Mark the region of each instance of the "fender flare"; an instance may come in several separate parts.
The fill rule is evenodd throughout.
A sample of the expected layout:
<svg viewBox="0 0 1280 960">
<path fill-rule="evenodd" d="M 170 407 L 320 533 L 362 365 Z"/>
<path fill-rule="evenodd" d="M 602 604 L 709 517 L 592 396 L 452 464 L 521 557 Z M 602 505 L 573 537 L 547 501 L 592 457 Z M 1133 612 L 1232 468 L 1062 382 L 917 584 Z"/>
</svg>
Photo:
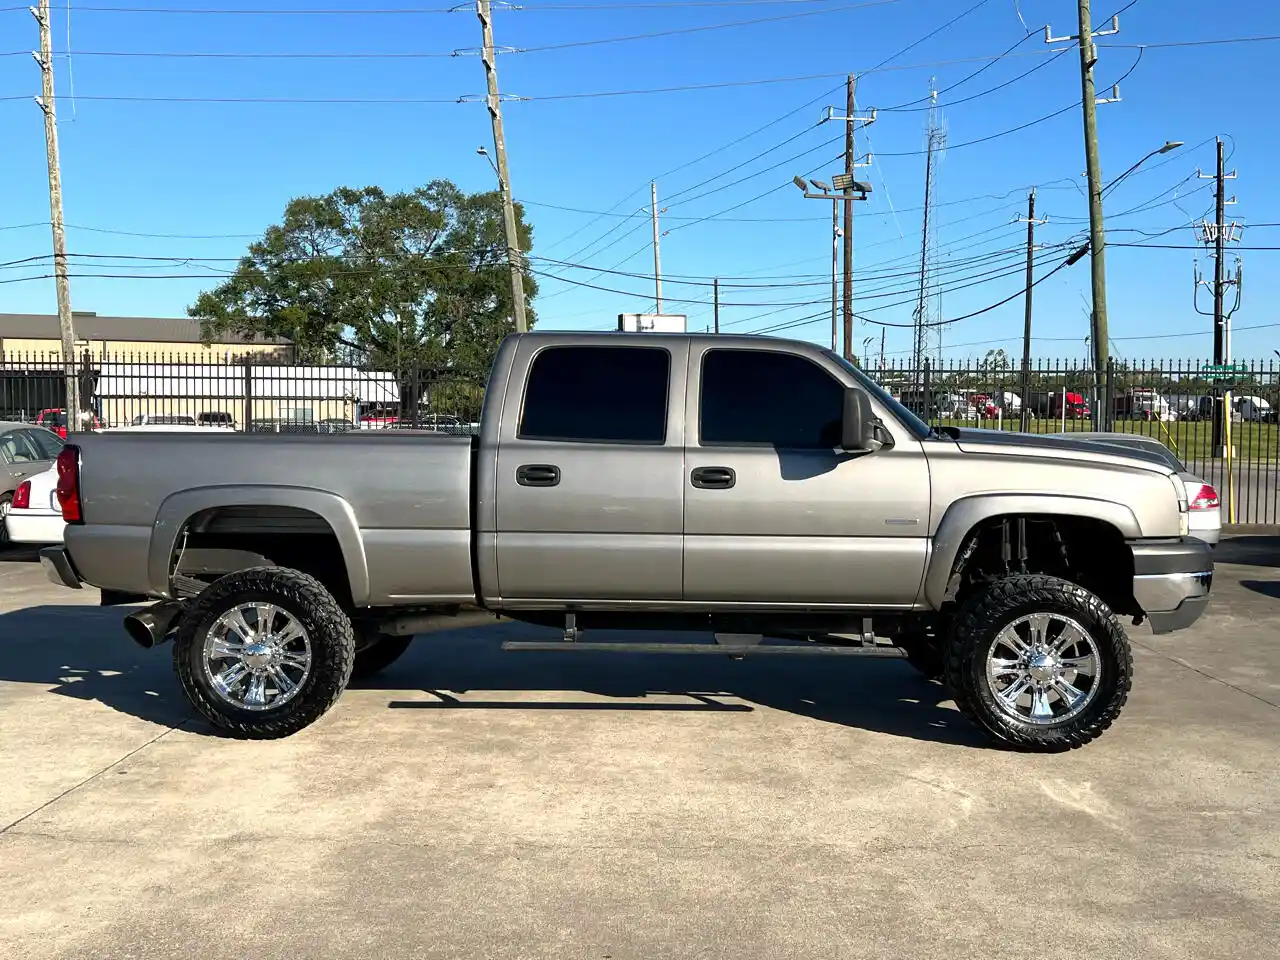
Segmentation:
<svg viewBox="0 0 1280 960">
<path fill-rule="evenodd" d="M 170 496 L 162 502 L 155 518 L 148 554 L 148 581 L 153 593 L 166 597 L 170 595 L 169 573 L 170 561 L 182 528 L 193 515 L 209 508 L 242 506 L 280 506 L 310 511 L 325 520 L 335 534 L 343 557 L 353 601 L 357 607 L 367 605 L 370 587 L 367 560 L 357 521 L 350 504 L 336 494 L 309 488 L 257 485 L 199 487 L 181 491 Z"/>
<path fill-rule="evenodd" d="M 1134 539 L 1142 536 L 1141 528 L 1133 511 L 1126 505 L 1112 501 L 1085 497 L 1036 493 L 979 495 L 963 498 L 952 503 L 945 512 L 934 535 L 930 560 L 924 583 L 924 598 L 930 608 L 936 610 L 942 605 L 953 566 L 967 536 L 979 523 L 1003 515 L 1049 515 L 1070 516 L 1102 521 L 1116 528 L 1125 539 Z"/>
</svg>

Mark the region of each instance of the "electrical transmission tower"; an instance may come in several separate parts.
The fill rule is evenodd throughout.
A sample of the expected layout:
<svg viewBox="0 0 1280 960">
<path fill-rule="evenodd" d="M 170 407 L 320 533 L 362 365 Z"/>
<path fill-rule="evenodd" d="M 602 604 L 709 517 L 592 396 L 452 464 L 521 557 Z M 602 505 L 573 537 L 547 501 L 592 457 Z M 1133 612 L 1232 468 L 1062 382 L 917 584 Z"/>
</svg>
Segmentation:
<svg viewBox="0 0 1280 960">
<path fill-rule="evenodd" d="M 931 102 L 926 129 L 926 174 L 918 300 L 914 313 L 913 365 L 918 371 L 923 368 L 925 361 L 940 362 L 942 353 L 941 290 L 935 278 L 937 268 L 938 248 L 936 224 L 934 220 L 938 170 L 946 142 L 946 131 L 938 110 L 936 85 L 931 80 L 930 91 Z"/>
</svg>

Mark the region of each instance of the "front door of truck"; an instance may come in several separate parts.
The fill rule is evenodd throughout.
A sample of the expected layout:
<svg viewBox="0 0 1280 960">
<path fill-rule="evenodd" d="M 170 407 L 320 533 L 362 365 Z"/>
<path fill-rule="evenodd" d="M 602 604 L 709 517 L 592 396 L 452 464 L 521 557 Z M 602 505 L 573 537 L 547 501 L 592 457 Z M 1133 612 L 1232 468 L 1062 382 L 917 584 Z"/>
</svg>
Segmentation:
<svg viewBox="0 0 1280 960">
<path fill-rule="evenodd" d="M 680 600 L 681 590 L 684 431 L 682 422 L 687 347 L 683 340 L 601 344 L 538 344 L 537 338 L 527 338 L 517 356 L 512 376 L 526 385 L 523 398 L 507 397 L 497 458 L 496 504 L 496 544 L 498 587 L 504 602 L 537 601 Z"/>
<path fill-rule="evenodd" d="M 693 349 L 689 366 L 685 499 L 684 600 L 747 605 L 857 605 L 893 607 L 915 603 L 927 556 L 930 502 L 928 466 L 919 440 L 898 423 L 885 418 L 894 446 L 870 454 L 839 451 L 842 392 L 855 381 L 835 360 L 816 351 L 782 345 L 767 350 L 702 344 Z"/>
</svg>

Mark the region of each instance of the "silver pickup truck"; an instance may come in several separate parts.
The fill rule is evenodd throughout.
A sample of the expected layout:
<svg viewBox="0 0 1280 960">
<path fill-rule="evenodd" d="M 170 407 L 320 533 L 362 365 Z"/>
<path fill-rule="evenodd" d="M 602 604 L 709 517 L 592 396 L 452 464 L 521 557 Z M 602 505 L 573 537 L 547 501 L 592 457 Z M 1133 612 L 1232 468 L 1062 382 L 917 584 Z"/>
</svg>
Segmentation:
<svg viewBox="0 0 1280 960">
<path fill-rule="evenodd" d="M 128 632 L 145 647 L 173 638 L 176 672 L 193 706 L 214 725 L 242 737 L 278 738 L 316 721 L 335 703 L 353 673 L 370 674 L 400 656 L 411 638 L 463 609 L 564 629 L 562 640 L 506 642 L 511 650 L 900 657 L 947 685 L 960 709 L 992 737 L 1023 749 L 1058 750 L 1086 744 L 1114 722 L 1131 688 L 1131 652 L 1119 616 L 1164 632 L 1191 625 L 1205 609 L 1214 568 L 1208 546 L 1189 536 L 1185 487 L 1163 462 L 1081 443 L 985 430 L 932 430 L 849 362 L 814 345 L 755 337 L 541 333 L 509 337 L 495 356 L 478 438 L 379 430 L 330 437 L 138 434 L 77 437 L 58 460 L 66 545 L 41 552 L 55 583 L 99 586 L 105 604 L 160 601 L 125 619 Z M 584 630 L 708 630 L 717 642 L 592 642 Z"/>
</svg>

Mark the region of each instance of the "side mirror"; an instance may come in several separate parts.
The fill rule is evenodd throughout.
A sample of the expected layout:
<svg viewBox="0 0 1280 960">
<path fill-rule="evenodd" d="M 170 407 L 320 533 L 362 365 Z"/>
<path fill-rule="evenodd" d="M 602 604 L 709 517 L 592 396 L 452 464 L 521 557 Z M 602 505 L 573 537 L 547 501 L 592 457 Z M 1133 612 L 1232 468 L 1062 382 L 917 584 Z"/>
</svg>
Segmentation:
<svg viewBox="0 0 1280 960">
<path fill-rule="evenodd" d="M 880 445 L 874 440 L 875 417 L 871 406 L 870 399 L 866 392 L 856 387 L 849 387 L 844 390 L 842 409 L 841 438 L 840 446 L 844 451 L 867 452 L 877 449 Z"/>
</svg>

